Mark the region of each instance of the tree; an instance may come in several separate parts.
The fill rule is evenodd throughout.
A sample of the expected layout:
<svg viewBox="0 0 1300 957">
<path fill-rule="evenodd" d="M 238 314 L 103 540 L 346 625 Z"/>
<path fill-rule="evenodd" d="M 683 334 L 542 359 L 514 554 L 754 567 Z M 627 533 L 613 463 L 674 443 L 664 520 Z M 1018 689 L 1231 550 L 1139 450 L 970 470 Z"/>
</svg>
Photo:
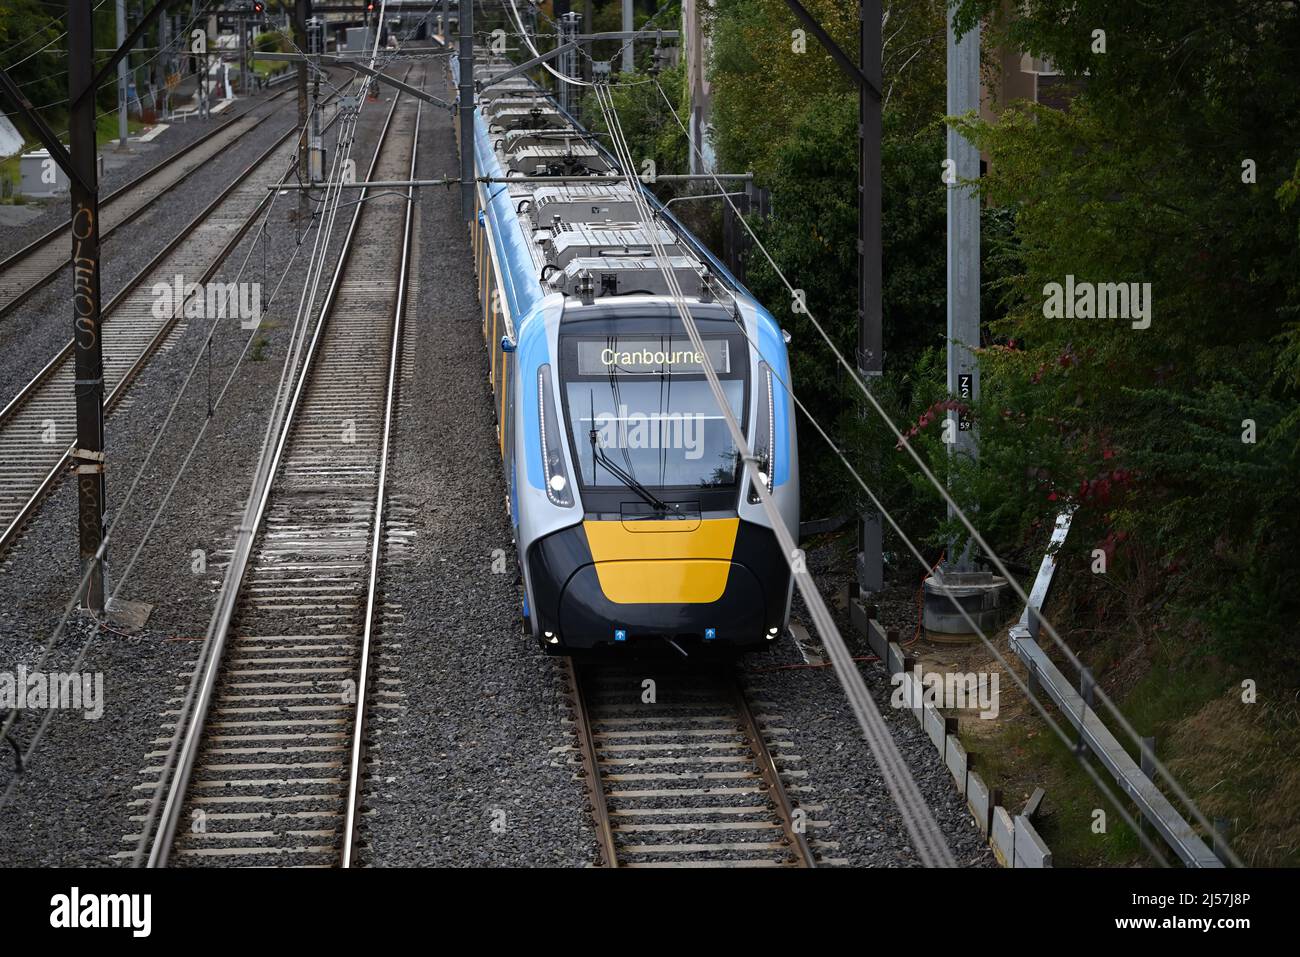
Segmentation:
<svg viewBox="0 0 1300 957">
<path fill-rule="evenodd" d="M 1003 313 L 990 324 L 995 336 L 1016 346 L 984 350 L 985 401 L 981 413 L 986 455 L 1014 448 L 1022 461 L 985 462 L 993 470 L 1023 476 L 998 494 L 1005 511 L 1039 511 L 1044 500 L 1079 503 L 1077 547 L 1117 550 L 1121 576 L 1125 559 L 1146 553 L 1163 576 L 1161 604 L 1182 605 L 1211 648 L 1228 654 L 1267 654 L 1294 667 L 1300 652 L 1282 627 L 1300 608 L 1293 542 L 1300 526 L 1284 497 L 1300 480 L 1294 427 L 1300 422 L 1297 365 L 1300 306 L 1295 144 L 1300 141 L 1300 84 L 1295 56 L 1300 32 L 1293 4 L 1234 0 L 1210 6 L 1192 0 L 1120 5 L 1094 0 L 1028 0 L 1009 22 L 991 0 L 965 0 L 961 22 L 987 17 L 991 36 L 1053 63 L 1080 92 L 1065 112 L 1023 103 L 991 123 L 965 117 L 957 123 L 991 158 L 984 196 L 1013 217 L 1018 267 L 1001 288 Z M 1134 317 L 1063 319 L 1052 305 L 1051 290 L 1070 282 L 1148 294 L 1149 328 Z"/>
<path fill-rule="evenodd" d="M 783 0 L 719 0 L 709 24 L 714 53 L 711 68 L 714 140 L 720 167 L 751 170 L 772 195 L 772 218 L 751 224 L 793 285 L 804 290 L 808 308 L 844 354 L 851 355 L 856 344 L 857 93 L 815 38 L 805 35 Z M 944 327 L 944 192 L 939 174 L 943 148 L 944 8 L 941 0 L 893 0 L 885 4 L 883 26 L 883 206 L 885 377 L 878 390 L 895 418 L 911 415 L 914 401 L 934 402 L 933 380 L 918 381 L 918 367 L 933 377 L 934 367 L 924 351 L 938 343 Z M 747 264 L 751 289 L 793 334 L 791 351 L 795 392 L 838 443 L 853 446 L 856 463 L 890 491 L 902 493 L 908 482 L 901 471 L 884 478 L 881 446 L 893 447 L 878 423 L 860 421 L 861 397 L 807 317 L 793 311 L 788 290 L 757 250 Z M 824 514 L 855 508 L 861 493 L 828 445 L 805 423 L 800 433 L 805 513 Z M 820 0 L 807 6 L 843 49 L 857 50 L 857 3 Z"/>
</svg>

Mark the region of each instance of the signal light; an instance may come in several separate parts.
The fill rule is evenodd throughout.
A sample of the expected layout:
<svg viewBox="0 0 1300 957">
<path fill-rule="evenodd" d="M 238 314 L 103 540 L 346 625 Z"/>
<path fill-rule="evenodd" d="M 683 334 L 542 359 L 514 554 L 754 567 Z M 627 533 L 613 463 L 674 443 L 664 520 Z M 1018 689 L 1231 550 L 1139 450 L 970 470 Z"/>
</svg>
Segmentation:
<svg viewBox="0 0 1300 957">
<path fill-rule="evenodd" d="M 263 0 L 254 0 L 253 7 L 253 12 L 259 15 L 264 12 L 265 6 Z"/>
<path fill-rule="evenodd" d="M 373 12 L 375 8 L 375 4 L 372 0 L 368 0 L 367 5 L 367 12 Z"/>
</svg>

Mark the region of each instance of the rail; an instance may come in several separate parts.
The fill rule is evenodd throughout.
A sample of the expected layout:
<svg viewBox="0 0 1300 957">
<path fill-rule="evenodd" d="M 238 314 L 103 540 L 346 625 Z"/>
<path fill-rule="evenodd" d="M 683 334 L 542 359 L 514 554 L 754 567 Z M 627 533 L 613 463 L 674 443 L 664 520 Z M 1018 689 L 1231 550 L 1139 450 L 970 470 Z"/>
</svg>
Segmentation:
<svg viewBox="0 0 1300 957">
<path fill-rule="evenodd" d="M 1056 553 L 1066 540 L 1072 521 L 1072 511 L 1068 510 L 1058 515 L 1049 547 L 1044 557 L 1019 622 L 1010 629 L 1010 647 L 1030 671 L 1030 687 L 1039 686 L 1079 732 L 1081 743 L 1095 755 L 1121 788 L 1136 804 L 1143 817 L 1187 866 L 1199 868 L 1221 868 L 1223 864 L 1104 724 L 1085 696 L 1091 676 L 1082 676 L 1083 693 L 1077 690 L 1037 643 L 1041 611 L 1048 597 L 1057 570 Z"/>
</svg>

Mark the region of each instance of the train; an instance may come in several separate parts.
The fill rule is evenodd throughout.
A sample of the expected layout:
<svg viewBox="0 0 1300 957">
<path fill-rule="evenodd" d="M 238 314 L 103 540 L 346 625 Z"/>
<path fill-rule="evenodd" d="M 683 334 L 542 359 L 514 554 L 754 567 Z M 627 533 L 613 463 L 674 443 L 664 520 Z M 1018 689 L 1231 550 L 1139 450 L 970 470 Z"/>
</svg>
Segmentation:
<svg viewBox="0 0 1300 957">
<path fill-rule="evenodd" d="M 477 195 L 470 230 L 509 513 L 520 567 L 522 628 L 549 654 L 610 653 L 670 644 L 683 653 L 738 653 L 768 647 L 787 632 L 793 591 L 791 570 L 749 476 L 752 467 L 769 490 L 780 518 L 796 541 L 799 521 L 799 470 L 787 340 L 777 321 L 696 237 L 637 180 L 654 213 L 654 225 L 705 347 L 695 350 L 652 251 L 651 238 L 613 156 L 543 89 L 522 76 L 489 83 L 512 64 L 484 57 L 474 69 L 486 86 L 475 99 L 473 154 Z M 744 463 L 703 372 L 710 362 L 757 462 Z M 452 83 L 458 82 L 456 58 L 451 58 Z"/>
</svg>

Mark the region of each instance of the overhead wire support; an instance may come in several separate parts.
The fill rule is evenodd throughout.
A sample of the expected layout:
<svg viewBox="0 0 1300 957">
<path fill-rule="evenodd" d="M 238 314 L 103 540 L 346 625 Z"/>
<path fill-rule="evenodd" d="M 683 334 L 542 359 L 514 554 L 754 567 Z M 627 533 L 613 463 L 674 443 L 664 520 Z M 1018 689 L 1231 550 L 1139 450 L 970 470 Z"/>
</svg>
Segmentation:
<svg viewBox="0 0 1300 957">
<path fill-rule="evenodd" d="M 469 224 L 475 214 L 476 200 L 476 188 L 473 181 L 476 140 L 474 132 L 475 89 L 474 84 L 474 0 L 459 4 L 458 32 L 459 54 L 457 61 L 459 138 L 461 173 L 461 191 L 462 219 Z"/>
<path fill-rule="evenodd" d="M 760 460 L 753 454 L 710 362 L 701 366 L 751 484 L 771 524 L 795 582 L 831 658 L 833 666 L 898 810 L 917 855 L 924 866 L 953 867 L 956 863 L 934 816 L 906 765 L 828 609 L 808 571 L 803 556 L 777 508 L 762 473 Z M 698 352 L 708 352 L 653 222 L 655 218 L 646 199 L 643 185 L 633 172 L 635 165 L 610 94 L 603 85 L 596 85 L 596 101 L 613 136 L 615 154 L 629 186 L 658 265 L 691 343 Z"/>
<path fill-rule="evenodd" d="M 931 567 L 914 542 L 899 525 L 824 428 L 817 420 L 784 378 L 774 373 L 775 379 L 860 487 L 864 494 L 892 528 L 923 570 Z M 1072 741 L 1024 680 L 1020 677 L 966 609 L 958 606 L 959 613 L 1026 697 L 1037 709 L 1045 723 L 1067 747 L 1073 747 Z M 1139 828 L 1133 816 L 1090 763 L 1081 760 L 1080 766 L 1160 865 L 1168 866 L 1169 862 L 1151 838 Z M 685 124 L 677 114 L 661 85 L 655 84 L 683 135 L 689 136 Z M 736 327 L 756 356 L 762 352 L 740 321 L 736 321 Z M 751 236 L 774 269 L 781 274 L 770 254 L 750 229 Z M 698 154 L 698 147 L 692 143 L 692 147 Z M 732 209 L 739 216 L 733 202 Z"/>
<path fill-rule="evenodd" d="M 821 25 L 798 0 L 786 0 L 787 5 L 798 19 L 809 29 L 832 57 L 840 68 L 856 85 L 865 90 L 878 102 L 883 98 L 878 81 L 873 81 L 864 70 L 847 55 Z"/>
<path fill-rule="evenodd" d="M 165 7 L 172 0 L 157 0 L 153 7 L 140 20 L 135 28 L 117 48 L 109 59 L 100 68 L 88 85 L 77 94 L 72 102 L 74 107 L 97 89 L 100 84 L 106 80 L 116 67 L 118 63 L 128 55 L 136 43 L 159 16 Z M 199 9 L 200 13 L 210 5 L 211 0 L 204 0 Z"/>
<path fill-rule="evenodd" d="M 255 61 L 278 62 L 288 62 L 292 63 L 317 61 L 324 64 L 342 66 L 359 72 L 370 78 L 416 98 L 446 109 L 454 109 L 454 105 L 433 95 L 409 85 L 374 68 L 373 63 L 367 64 L 353 58 L 334 54 L 323 54 L 316 56 L 299 53 L 287 53 L 254 51 L 251 58 Z"/>
<path fill-rule="evenodd" d="M 625 182 L 627 177 L 619 175 L 592 175 L 575 174 L 571 175 L 531 175 L 494 177 L 488 176 L 477 177 L 477 182 L 490 183 L 594 183 Z M 641 178 L 641 182 L 649 184 L 657 182 L 684 182 L 708 180 L 732 180 L 752 182 L 754 178 L 754 173 L 665 174 L 657 174 L 654 178 L 647 177 Z"/>
<path fill-rule="evenodd" d="M 63 146 L 58 137 L 39 114 L 40 107 L 35 107 L 9 75 L 5 69 L 0 68 L 0 89 L 17 107 L 36 132 L 39 139 L 50 155 L 72 182 L 89 191 L 93 188 L 82 179 L 80 172 L 73 163 L 68 150 Z"/>
<path fill-rule="evenodd" d="M 446 186 L 458 184 L 462 181 L 458 178 L 438 178 L 440 179 L 413 180 L 361 181 L 355 182 L 334 184 L 340 189 L 365 189 L 374 188 L 399 189 L 416 188 L 430 186 Z M 320 184 L 300 184 L 283 185 L 273 184 L 266 187 L 268 191 L 291 190 L 305 190 L 320 189 Z"/>
<path fill-rule="evenodd" d="M 871 392 L 822 325 L 811 312 L 805 311 L 814 328 L 896 439 L 899 445 L 919 467 L 927 481 L 939 493 L 1023 603 L 1030 604 L 1030 597 L 975 528 L 968 517 Z M 1203 813 L 1161 761 L 1146 748 L 1130 722 L 1100 687 L 1094 687 L 1094 693 L 1135 744 L 1150 760 L 1152 765 L 1205 831 L 1210 834 L 1215 830 Z M 851 473 L 875 507 L 915 555 L 926 571 L 930 567 L 843 454 L 813 418 L 807 416 Z M 1082 766 L 1102 791 L 1110 798 L 1121 815 L 1158 860 L 1167 863 L 1146 835 L 1140 831 L 1127 810 L 1109 791 L 1090 765 L 1081 761 Z M 779 279 L 793 297 L 795 288 L 751 226 L 732 205 L 733 210 L 751 238 Z M 1035 618 L 1073 666 L 1081 672 L 1084 666 L 1049 620 L 1040 614 Z M 957 604 L 958 611 L 1018 684 L 1020 679 L 964 608 Z M 1067 745 L 1071 743 L 1035 695 L 1021 685 L 1045 719 Z M 690 136 L 662 86 L 656 82 L 657 88 L 683 135 Z M 1225 855 L 1234 867 L 1243 865 L 1231 848 L 1225 846 Z M 698 145 L 690 146 L 698 153 Z"/>
<path fill-rule="evenodd" d="M 505 72 L 494 76 L 486 82 L 480 81 L 475 81 L 475 89 L 480 93 L 496 84 L 523 74 L 551 60 L 577 48 L 578 44 L 573 41 L 568 41 Z"/>
</svg>

